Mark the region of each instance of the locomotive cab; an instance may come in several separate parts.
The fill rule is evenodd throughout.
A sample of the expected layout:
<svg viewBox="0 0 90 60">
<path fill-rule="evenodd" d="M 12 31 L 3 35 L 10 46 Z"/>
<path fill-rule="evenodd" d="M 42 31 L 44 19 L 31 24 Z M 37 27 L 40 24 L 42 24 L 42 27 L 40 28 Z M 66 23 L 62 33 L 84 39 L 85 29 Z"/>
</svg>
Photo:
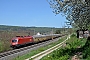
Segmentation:
<svg viewBox="0 0 90 60">
<path fill-rule="evenodd" d="M 18 39 L 12 39 L 11 42 L 11 47 L 16 47 L 18 44 Z"/>
<path fill-rule="evenodd" d="M 18 44 L 18 39 L 16 40 L 17 39 L 13 40 L 12 41 L 12 45 L 14 45 Z"/>
<path fill-rule="evenodd" d="M 11 42 L 11 47 L 13 48 L 17 48 L 25 45 L 33 43 L 33 37 L 31 36 L 16 36 L 15 38 L 11 39 L 10 44 Z"/>
</svg>

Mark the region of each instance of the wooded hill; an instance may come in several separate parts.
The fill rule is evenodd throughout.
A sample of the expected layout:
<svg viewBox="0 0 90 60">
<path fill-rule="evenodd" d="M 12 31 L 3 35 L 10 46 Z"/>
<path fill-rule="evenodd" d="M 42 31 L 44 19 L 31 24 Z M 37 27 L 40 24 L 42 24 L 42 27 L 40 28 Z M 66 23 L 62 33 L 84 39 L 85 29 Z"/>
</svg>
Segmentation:
<svg viewBox="0 0 90 60">
<path fill-rule="evenodd" d="M 0 31 L 24 31 L 30 33 L 28 32 L 32 32 L 36 34 L 37 32 L 44 33 L 51 33 L 52 29 L 55 34 L 56 29 L 57 30 L 61 30 L 61 31 L 65 29 L 63 28 L 59 28 L 47 27 L 28 27 L 16 26 L 12 26 L 4 25 L 0 25 Z"/>
</svg>

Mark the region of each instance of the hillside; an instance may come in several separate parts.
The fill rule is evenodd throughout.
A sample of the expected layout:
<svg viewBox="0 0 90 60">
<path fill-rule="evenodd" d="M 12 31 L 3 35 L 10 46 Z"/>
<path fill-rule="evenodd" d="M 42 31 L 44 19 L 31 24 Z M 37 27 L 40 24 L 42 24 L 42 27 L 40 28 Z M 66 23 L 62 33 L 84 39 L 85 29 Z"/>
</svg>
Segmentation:
<svg viewBox="0 0 90 60">
<path fill-rule="evenodd" d="M 58 28 L 46 27 L 27 27 L 15 26 L 10 26 L 4 25 L 0 25 L 0 31 L 24 31 L 31 32 L 32 31 L 34 33 L 40 32 L 41 33 L 51 33 L 52 29 L 53 29 L 54 32 L 59 29 L 62 30 L 62 28 Z"/>
</svg>

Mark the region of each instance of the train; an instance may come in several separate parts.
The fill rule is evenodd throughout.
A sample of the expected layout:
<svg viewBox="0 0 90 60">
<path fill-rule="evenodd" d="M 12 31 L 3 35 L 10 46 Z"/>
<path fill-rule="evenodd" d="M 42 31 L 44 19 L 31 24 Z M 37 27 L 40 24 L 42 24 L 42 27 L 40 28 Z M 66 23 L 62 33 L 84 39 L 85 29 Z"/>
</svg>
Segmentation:
<svg viewBox="0 0 90 60">
<path fill-rule="evenodd" d="M 44 41 L 53 39 L 57 38 L 61 36 L 61 34 L 53 34 L 49 35 L 40 35 L 28 36 L 17 36 L 11 39 L 10 42 L 10 47 L 15 48 L 25 45 L 33 43 L 36 43 Z"/>
</svg>

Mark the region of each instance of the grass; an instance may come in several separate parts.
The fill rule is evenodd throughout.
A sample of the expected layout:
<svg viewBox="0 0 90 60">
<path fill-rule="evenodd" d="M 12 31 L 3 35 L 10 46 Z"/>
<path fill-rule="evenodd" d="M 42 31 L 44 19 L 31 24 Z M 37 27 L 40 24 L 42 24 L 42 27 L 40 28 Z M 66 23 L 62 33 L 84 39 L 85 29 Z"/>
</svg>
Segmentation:
<svg viewBox="0 0 90 60">
<path fill-rule="evenodd" d="M 90 60 L 90 36 L 89 39 L 88 38 L 85 44 L 82 48 L 83 50 L 82 52 L 83 54 L 82 53 L 83 57 L 82 59 Z"/>
<path fill-rule="evenodd" d="M 4 39 L 4 41 L 0 41 L 0 52 L 4 52 L 5 51 L 10 50 L 10 45 L 8 41 L 7 43 Z"/>
<path fill-rule="evenodd" d="M 31 57 L 32 56 L 45 50 L 61 42 L 67 38 L 65 37 L 56 42 L 52 43 L 50 43 L 50 44 L 43 47 L 39 48 L 36 50 L 30 51 L 29 53 L 22 56 L 19 56 L 13 60 L 24 60 Z"/>
<path fill-rule="evenodd" d="M 0 40 L 0 51 L 2 51 L 2 42 Z"/>
<path fill-rule="evenodd" d="M 67 59 L 71 60 L 72 56 L 76 55 L 74 54 L 81 51 L 82 51 L 82 47 L 85 46 L 86 40 L 87 39 L 80 39 L 76 38 L 75 34 L 74 36 L 73 34 L 69 40 L 67 40 L 66 45 L 65 47 L 62 47 L 54 51 L 41 59 L 42 60 L 69 60 Z M 88 51 L 88 53 L 89 53 L 89 52 Z"/>
</svg>

